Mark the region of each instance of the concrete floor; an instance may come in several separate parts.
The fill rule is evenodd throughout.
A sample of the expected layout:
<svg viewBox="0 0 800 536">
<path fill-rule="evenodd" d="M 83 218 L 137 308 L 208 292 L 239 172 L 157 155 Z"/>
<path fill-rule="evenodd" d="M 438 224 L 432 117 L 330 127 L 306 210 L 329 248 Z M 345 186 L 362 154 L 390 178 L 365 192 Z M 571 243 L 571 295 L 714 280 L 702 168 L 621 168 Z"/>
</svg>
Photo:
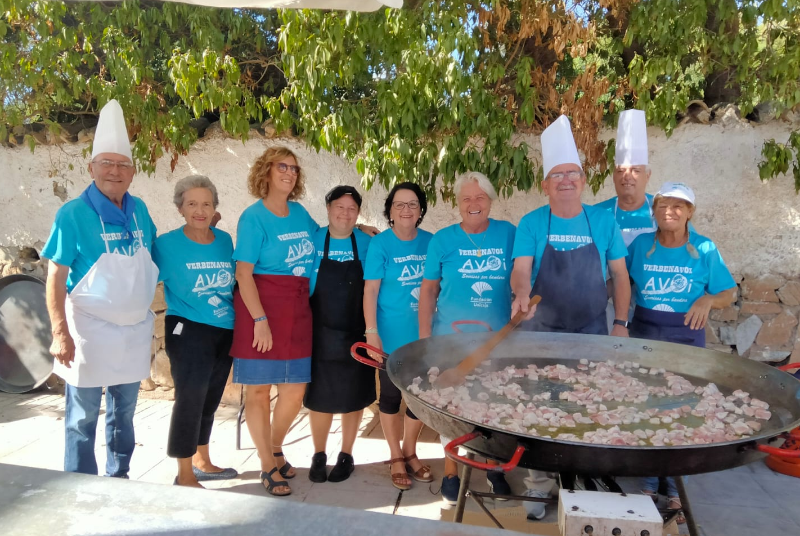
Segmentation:
<svg viewBox="0 0 800 536">
<path fill-rule="evenodd" d="M 429 519 L 440 519 L 442 504 L 439 492 L 440 478 L 431 484 L 415 483 L 410 491 L 400 492 L 391 486 L 385 461 L 390 456 L 382 434 L 375 405 L 366 410 L 355 449 L 356 471 L 346 482 L 314 484 L 306 476 L 313 450 L 306 412 L 299 415 L 285 442 L 284 451 L 298 470 L 298 477 L 290 481 L 294 494 L 281 500 L 353 508 L 375 512 Z M 722 472 L 692 476 L 687 479 L 687 489 L 702 533 L 708 536 L 722 535 L 751 536 L 800 533 L 800 480 L 775 473 L 760 462 Z M 62 395 L 38 392 L 19 395 L 0 393 L 0 463 L 59 470 L 62 466 L 64 437 L 63 429 L 64 399 Z M 166 440 L 172 402 L 140 398 L 135 417 L 137 447 L 133 457 L 130 478 L 147 482 L 171 485 L 176 473 L 175 462 L 166 456 Z M 204 483 L 208 488 L 261 496 L 267 495 L 258 480 L 259 461 L 244 425 L 242 429 L 242 450 L 235 449 L 237 407 L 223 406 L 218 410 L 210 447 L 216 465 L 236 468 L 241 474 L 234 480 Z M 436 433 L 426 428 L 422 434 L 417 454 L 440 476 L 443 465 L 441 447 Z M 327 450 L 330 465 L 334 463 L 339 450 L 341 437 L 338 420 L 335 419 Z M 98 427 L 97 458 L 100 468 L 105 464 L 104 427 L 102 418 Z M 524 471 L 516 471 L 508 477 L 513 490 L 518 493 L 524 488 L 521 483 Z M 482 473 L 474 472 L 471 484 L 474 489 L 488 491 Z M 488 508 L 506 508 L 520 505 L 514 501 L 493 503 L 489 500 Z M 624 489 L 636 490 L 639 483 L 634 479 L 621 479 Z M 544 521 L 556 522 L 555 508 L 551 508 Z M 479 511 L 473 501 L 468 501 L 467 509 Z"/>
</svg>

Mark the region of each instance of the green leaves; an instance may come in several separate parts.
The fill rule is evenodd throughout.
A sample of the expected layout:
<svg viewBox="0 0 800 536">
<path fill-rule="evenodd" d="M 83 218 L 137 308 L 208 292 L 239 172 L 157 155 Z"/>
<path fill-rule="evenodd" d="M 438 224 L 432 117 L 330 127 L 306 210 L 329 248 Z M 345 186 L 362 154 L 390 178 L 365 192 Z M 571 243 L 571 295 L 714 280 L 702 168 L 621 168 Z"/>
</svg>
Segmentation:
<svg viewBox="0 0 800 536">
<path fill-rule="evenodd" d="M 792 168 L 794 184 L 796 193 L 800 193 L 800 131 L 795 131 L 790 134 L 788 141 L 784 144 L 778 143 L 773 139 L 766 141 L 762 148 L 762 157 L 765 159 L 758 165 L 760 180 L 765 181 L 787 173 L 791 164 Z"/>
<path fill-rule="evenodd" d="M 737 103 L 744 114 L 761 102 L 770 101 L 777 115 L 800 104 L 800 2 L 780 0 L 613 0 L 573 2 L 506 0 L 479 3 L 445 0 L 418 2 L 402 10 L 384 9 L 370 14 L 309 10 L 226 10 L 128 0 L 119 4 L 42 2 L 31 0 L 0 0 L 0 140 L 15 127 L 35 122 L 53 125 L 81 120 L 113 97 L 121 101 L 135 137 L 134 155 L 142 169 L 151 171 L 161 154 L 172 154 L 172 166 L 197 138 L 190 120 L 203 117 L 216 121 L 231 135 L 245 140 L 267 118 L 277 131 L 299 136 L 317 150 L 325 149 L 355 162 L 365 187 L 413 179 L 435 198 L 450 199 L 456 175 L 472 169 L 484 172 L 504 196 L 539 185 L 542 171 L 517 133 L 538 133 L 561 112 L 571 116 L 592 189 L 597 192 L 609 174 L 614 147 L 597 139 L 602 125 L 612 126 L 618 110 L 635 106 L 646 111 L 648 122 L 671 132 L 691 100 Z M 767 142 L 759 175 L 765 179 L 793 170 L 798 179 L 796 134 L 785 144 Z M 35 148 L 35 137 L 13 139 Z"/>
</svg>

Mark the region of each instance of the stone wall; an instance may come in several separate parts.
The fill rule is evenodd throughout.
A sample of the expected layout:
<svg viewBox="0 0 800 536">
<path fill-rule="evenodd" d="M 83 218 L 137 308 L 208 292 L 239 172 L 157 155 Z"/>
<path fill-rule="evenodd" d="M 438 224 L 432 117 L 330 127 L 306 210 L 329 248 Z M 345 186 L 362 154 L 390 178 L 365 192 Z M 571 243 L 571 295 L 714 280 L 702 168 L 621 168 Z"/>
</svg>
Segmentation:
<svg viewBox="0 0 800 536">
<path fill-rule="evenodd" d="M 800 331 L 797 326 L 800 313 L 800 279 L 788 279 L 774 275 L 762 275 L 754 277 L 735 276 L 739 289 L 737 302 L 725 309 L 712 311 L 706 330 L 707 336 L 707 347 L 759 361 L 777 364 L 787 359 L 791 362 L 800 362 Z"/>
<path fill-rule="evenodd" d="M 792 178 L 786 175 L 764 183 L 758 179 L 759 152 L 765 140 L 786 141 L 791 130 L 800 127 L 800 116 L 756 124 L 727 113 L 710 124 L 681 124 L 669 138 L 658 129 L 648 129 L 649 158 L 653 173 L 648 191 L 654 192 L 667 180 L 681 180 L 690 184 L 697 194 L 698 208 L 693 222 L 698 231 L 714 240 L 741 287 L 736 304 L 722 311 L 713 311 L 707 331 L 708 346 L 723 352 L 777 364 L 791 355 L 792 361 L 800 361 L 800 335 L 797 327 L 800 310 L 800 198 L 794 194 Z M 247 192 L 245 179 L 252 162 L 269 146 L 286 145 L 296 152 L 307 179 L 303 204 L 318 222 L 325 223 L 324 194 L 336 184 L 360 186 L 361 179 L 354 165 L 331 153 L 314 151 L 295 138 L 274 138 L 274 132 L 252 128 L 250 139 L 245 143 L 227 137 L 216 122 L 201 130 L 201 138 L 171 172 L 169 155 L 162 157 L 154 175 L 136 174 L 130 193 L 144 199 L 160 233 L 184 224 L 171 201 L 175 181 L 189 174 L 208 174 L 219 189 L 223 218 L 218 227 L 235 236 L 238 217 L 254 200 Z M 91 135 L 60 140 L 47 140 L 32 153 L 25 147 L 0 146 L 0 247 L 0 274 L 27 273 L 44 279 L 47 265 L 37 259 L 59 206 L 77 197 L 90 181 L 85 154 Z M 158 312 L 151 379 L 142 384 L 153 396 L 166 397 L 171 395 L 172 381 L 164 347 L 164 300 L 160 288 L 152 307 Z M 517 223 L 524 214 L 548 202 L 545 196 L 534 190 L 496 201 L 492 207 L 492 217 Z M 378 185 L 365 193 L 361 221 L 383 229 L 386 225 L 382 212 L 386 191 Z M 430 209 L 421 227 L 432 232 L 459 221 L 458 211 L 441 201 Z M 587 189 L 583 201 L 593 204 L 615 195 L 610 179 L 594 197 Z M 530 157 L 539 161 L 537 136 L 518 136 L 531 147 Z M 242 390 L 229 386 L 224 399 L 229 403 L 239 403 Z M 602 139 L 615 137 L 614 131 L 603 130 Z"/>
</svg>

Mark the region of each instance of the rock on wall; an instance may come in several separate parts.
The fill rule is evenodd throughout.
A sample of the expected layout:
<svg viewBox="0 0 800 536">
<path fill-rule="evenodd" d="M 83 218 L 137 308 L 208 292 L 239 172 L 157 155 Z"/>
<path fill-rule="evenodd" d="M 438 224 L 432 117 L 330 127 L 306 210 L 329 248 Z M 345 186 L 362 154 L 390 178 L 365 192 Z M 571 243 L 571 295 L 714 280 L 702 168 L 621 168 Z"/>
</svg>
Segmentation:
<svg viewBox="0 0 800 536">
<path fill-rule="evenodd" d="M 654 172 L 648 190 L 653 193 L 667 180 L 683 180 L 696 190 L 698 204 L 694 227 L 715 241 L 732 271 L 748 276 L 772 273 L 791 278 L 800 276 L 800 197 L 795 196 L 791 179 L 787 175 L 765 183 L 759 182 L 757 166 L 765 139 L 787 140 L 791 125 L 780 121 L 757 125 L 734 123 L 705 125 L 691 124 L 679 127 L 669 139 L 657 129 L 649 129 L 650 163 Z M 168 231 L 184 223 L 171 201 L 175 181 L 191 173 L 207 174 L 219 188 L 223 218 L 219 227 L 235 235 L 238 215 L 255 200 L 247 193 L 246 178 L 250 164 L 269 146 L 284 144 L 298 153 L 306 178 L 307 193 L 302 203 L 320 223 L 325 223 L 324 193 L 337 184 L 361 185 L 354 166 L 329 152 L 316 152 L 295 139 L 266 139 L 253 130 L 254 138 L 245 143 L 225 137 L 213 124 L 187 155 L 181 158 L 174 172 L 170 172 L 168 157 L 161 160 L 154 175 L 137 174 L 130 192 L 144 199 L 160 231 Z M 0 193 L 0 246 L 29 245 L 46 241 L 56 210 L 67 200 L 77 197 L 90 181 L 82 144 L 38 147 L 33 155 L 27 148 L 0 147 L 0 167 L 3 171 Z M 499 200 L 492 208 L 492 217 L 517 223 L 523 215 L 547 202 L 544 196 L 534 191 Z M 365 194 L 362 221 L 386 228 L 382 212 L 386 191 L 377 186 Z M 459 221 L 458 213 L 449 204 L 440 203 L 431 208 L 422 226 L 431 232 Z M 598 202 L 614 195 L 610 179 L 595 198 L 588 190 L 583 196 L 586 203 Z M 524 138 L 533 149 L 530 156 L 538 160 L 538 138 L 529 135 Z M 614 137 L 614 131 L 605 131 L 604 138 Z"/>
</svg>

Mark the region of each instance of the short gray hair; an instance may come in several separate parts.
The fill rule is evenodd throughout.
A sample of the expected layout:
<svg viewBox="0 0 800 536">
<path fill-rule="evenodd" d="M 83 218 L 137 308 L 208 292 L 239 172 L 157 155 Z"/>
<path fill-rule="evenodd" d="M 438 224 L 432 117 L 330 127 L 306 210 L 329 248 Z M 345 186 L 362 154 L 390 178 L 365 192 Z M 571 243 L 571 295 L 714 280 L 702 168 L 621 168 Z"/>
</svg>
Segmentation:
<svg viewBox="0 0 800 536">
<path fill-rule="evenodd" d="M 174 193 L 174 197 L 173 201 L 177 208 L 181 208 L 183 203 L 183 197 L 185 192 L 191 189 L 198 188 L 204 188 L 209 190 L 212 194 L 214 208 L 217 208 L 219 201 L 217 189 L 208 177 L 203 175 L 190 175 L 178 181 L 175 186 Z"/>
<path fill-rule="evenodd" d="M 485 192 L 492 201 L 496 200 L 498 197 L 495 189 L 490 180 L 482 173 L 475 171 L 468 171 L 460 176 L 456 181 L 454 185 L 454 193 L 457 199 L 459 197 L 463 186 L 468 182 L 476 182 L 481 189 Z"/>
</svg>

